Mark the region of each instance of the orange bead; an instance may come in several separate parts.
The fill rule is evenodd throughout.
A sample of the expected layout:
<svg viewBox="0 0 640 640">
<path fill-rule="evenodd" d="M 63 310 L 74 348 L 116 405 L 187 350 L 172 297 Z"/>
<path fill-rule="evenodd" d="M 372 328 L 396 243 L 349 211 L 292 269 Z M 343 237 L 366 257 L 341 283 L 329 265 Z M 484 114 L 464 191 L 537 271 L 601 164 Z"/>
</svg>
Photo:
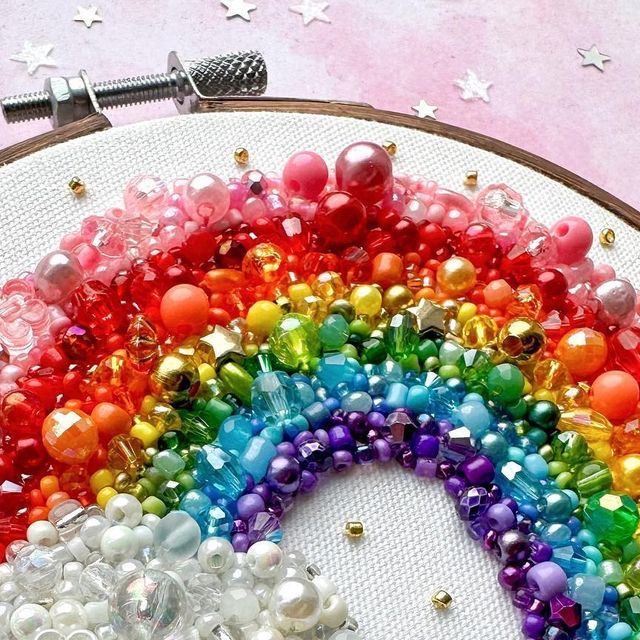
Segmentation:
<svg viewBox="0 0 640 640">
<path fill-rule="evenodd" d="M 132 423 L 132 418 L 126 411 L 117 405 L 109 402 L 101 402 L 95 406 L 91 414 L 91 418 L 96 425 L 101 439 L 108 442 L 114 436 L 127 433 L 131 427 Z"/>
<path fill-rule="evenodd" d="M 59 480 L 57 476 L 53 475 L 46 475 L 41 478 L 40 483 L 40 490 L 45 498 L 47 498 L 53 493 L 60 490 L 59 484 Z"/>
<path fill-rule="evenodd" d="M 37 506 L 30 510 L 28 517 L 28 524 L 32 524 L 32 523 L 37 521 L 46 520 L 48 516 L 49 512 L 49 508 L 45 506 Z"/>
<path fill-rule="evenodd" d="M 620 424 L 614 424 L 610 441 L 613 451 L 618 455 L 640 453 L 640 416 L 637 415 Z"/>
<path fill-rule="evenodd" d="M 475 267 L 472 262 L 465 258 L 458 256 L 453 256 L 444 262 L 438 267 L 436 275 L 438 285 L 445 293 L 457 296 L 461 296 L 470 290 L 475 286 L 477 277 Z"/>
<path fill-rule="evenodd" d="M 201 332 L 206 327 L 209 310 L 209 302 L 207 294 L 201 288 L 188 284 L 180 284 L 169 289 L 164 295 L 161 301 L 160 308 L 161 319 L 167 330 L 174 334 L 192 334 Z"/>
<path fill-rule="evenodd" d="M 228 311 L 222 308 L 218 307 L 214 307 L 209 310 L 209 316 L 208 320 L 210 324 L 214 325 L 218 325 L 225 326 L 231 321 L 231 316 Z"/>
<path fill-rule="evenodd" d="M 372 274 L 371 278 L 373 282 L 380 284 L 384 289 L 394 284 L 402 284 L 403 266 L 402 258 L 394 253 L 383 252 L 376 255 L 372 262 Z"/>
<path fill-rule="evenodd" d="M 640 388 L 637 381 L 627 372 L 616 370 L 612 370 L 599 375 L 593 382 L 591 386 L 591 407 L 604 415 L 613 422 L 621 422 L 633 415 L 640 399 Z"/>
<path fill-rule="evenodd" d="M 69 499 L 70 497 L 68 493 L 64 491 L 59 491 L 50 495 L 47 500 L 46 505 L 49 509 L 62 502 Z"/>
<path fill-rule="evenodd" d="M 513 295 L 513 288 L 503 279 L 495 280 L 487 284 L 483 291 L 484 299 L 487 306 L 498 309 L 504 309 L 512 299 Z"/>
<path fill-rule="evenodd" d="M 82 400 L 78 399 L 70 399 L 65 402 L 65 406 L 67 409 L 74 410 L 81 410 L 83 404 Z"/>
<path fill-rule="evenodd" d="M 233 269 L 213 269 L 206 273 L 202 282 L 205 287 L 213 293 L 225 293 L 243 286 L 245 281 L 244 275 L 241 271 Z"/>
<path fill-rule="evenodd" d="M 601 332 L 588 328 L 577 328 L 568 332 L 559 340 L 555 352 L 555 357 L 563 362 L 571 374 L 577 380 L 583 380 L 592 376 L 601 370 L 606 361 L 608 352 L 606 338 Z"/>
<path fill-rule="evenodd" d="M 45 448 L 51 457 L 60 462 L 74 464 L 86 462 L 97 449 L 99 442 L 99 432 L 91 417 L 82 411 L 65 408 L 54 409 L 45 419 L 42 428 L 42 438 Z"/>
</svg>

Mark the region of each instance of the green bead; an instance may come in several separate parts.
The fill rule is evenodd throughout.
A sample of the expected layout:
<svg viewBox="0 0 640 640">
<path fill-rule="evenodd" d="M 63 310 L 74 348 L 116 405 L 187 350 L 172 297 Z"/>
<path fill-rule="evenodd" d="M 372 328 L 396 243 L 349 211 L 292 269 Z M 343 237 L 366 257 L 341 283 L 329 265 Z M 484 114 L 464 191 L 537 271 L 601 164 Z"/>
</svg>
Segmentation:
<svg viewBox="0 0 640 640">
<path fill-rule="evenodd" d="M 456 342 L 450 340 L 446 340 L 440 345 L 438 355 L 442 364 L 449 364 L 453 365 L 457 363 L 460 357 L 464 355 L 465 351 L 463 347 Z"/>
<path fill-rule="evenodd" d="M 598 567 L 598 573 L 608 585 L 615 585 L 623 581 L 623 569 L 619 562 L 615 560 L 603 560 Z"/>
<path fill-rule="evenodd" d="M 620 603 L 619 609 L 621 620 L 627 623 L 635 632 L 640 631 L 640 597 L 636 595 L 632 595 L 631 597 L 627 598 Z"/>
<path fill-rule="evenodd" d="M 581 498 L 587 498 L 596 493 L 608 490 L 612 484 L 612 475 L 609 467 L 605 462 L 598 460 L 592 460 L 578 467 L 575 472 L 575 487 L 577 492 Z"/>
<path fill-rule="evenodd" d="M 213 441 L 217 436 L 219 428 L 219 424 L 214 424 L 218 422 L 214 417 L 208 402 L 209 409 L 199 415 L 186 412 L 182 412 L 182 431 L 186 437 L 189 443 L 204 445 Z M 211 399 L 209 403 L 217 403 L 224 404 L 232 410 L 230 406 L 217 399 Z"/>
<path fill-rule="evenodd" d="M 180 497 L 183 492 L 182 488 L 176 480 L 167 480 L 158 487 L 156 491 L 156 496 L 168 507 L 173 510 L 179 506 Z"/>
<path fill-rule="evenodd" d="M 251 402 L 251 387 L 253 383 L 253 378 L 240 364 L 233 362 L 226 362 L 220 369 L 218 373 L 218 377 L 223 386 L 224 390 L 238 398 L 244 405 L 250 406 Z"/>
<path fill-rule="evenodd" d="M 565 463 L 560 461 L 552 460 L 548 462 L 549 476 L 551 477 L 555 477 L 568 470 L 569 466 Z"/>
<path fill-rule="evenodd" d="M 553 402 L 547 401 L 536 401 L 530 406 L 527 414 L 527 418 L 531 425 L 547 431 L 551 431 L 555 428 L 560 417 L 560 413 L 559 409 Z"/>
<path fill-rule="evenodd" d="M 564 471 L 566 472 L 562 472 L 555 477 L 555 481 L 558 488 L 563 489 L 569 488 L 573 484 L 574 475 L 570 472 Z"/>
<path fill-rule="evenodd" d="M 179 483 L 183 490 L 187 491 L 196 487 L 196 483 L 193 477 L 189 472 L 183 472 L 178 474 L 174 479 Z"/>
<path fill-rule="evenodd" d="M 633 539 L 623 547 L 621 561 L 626 564 L 640 555 L 640 545 Z"/>
<path fill-rule="evenodd" d="M 416 353 L 421 362 L 424 362 L 427 358 L 432 357 L 436 357 L 438 354 L 438 349 L 434 341 L 427 339 L 420 342 L 416 350 Z"/>
<path fill-rule="evenodd" d="M 360 319 L 356 319 L 349 323 L 349 329 L 350 333 L 359 335 L 363 338 L 367 338 L 371 333 L 370 327 L 364 320 Z"/>
<path fill-rule="evenodd" d="M 399 363 L 405 372 L 410 371 L 420 372 L 420 363 L 417 354 L 411 354 L 405 358 L 399 359 Z"/>
<path fill-rule="evenodd" d="M 348 323 L 342 315 L 335 313 L 327 316 L 324 320 L 322 325 L 319 330 L 319 335 L 322 345 L 325 350 L 334 350 L 338 349 L 346 343 L 349 337 L 350 332 Z"/>
<path fill-rule="evenodd" d="M 291 313 L 282 316 L 278 321 L 273 329 L 268 341 L 271 351 L 284 366 L 292 369 L 308 367 L 311 358 L 319 356 L 321 349 L 321 344 L 317 326 L 310 318 L 301 314 Z"/>
<path fill-rule="evenodd" d="M 440 361 L 438 357 L 432 356 L 434 357 L 429 357 L 425 360 L 424 365 L 425 370 L 431 371 L 439 367 L 440 363 Z"/>
<path fill-rule="evenodd" d="M 358 353 L 357 349 L 354 345 L 350 344 L 345 344 L 340 348 L 340 352 L 347 357 L 352 358 L 358 360 Z"/>
<path fill-rule="evenodd" d="M 441 378 L 446 379 L 452 378 L 460 376 L 460 372 L 457 366 L 453 365 L 442 365 L 438 370 L 438 374 Z"/>
<path fill-rule="evenodd" d="M 207 424 L 215 430 L 215 434 L 209 441 L 209 442 L 217 437 L 217 430 L 225 419 L 232 415 L 233 411 L 233 407 L 224 401 L 215 398 L 211 398 L 207 403 L 204 409 L 200 414 Z"/>
<path fill-rule="evenodd" d="M 415 318 L 412 314 L 404 313 L 398 313 L 393 316 L 389 322 L 384 338 L 385 345 L 390 356 L 399 360 L 415 352 L 419 342 L 419 337 L 414 327 L 415 322 Z"/>
<path fill-rule="evenodd" d="M 150 482 L 154 485 L 154 494 L 156 488 L 166 479 L 163 474 L 159 470 L 152 466 L 145 468 L 143 475 Z"/>
<path fill-rule="evenodd" d="M 518 367 L 508 363 L 502 363 L 492 368 L 487 377 L 487 387 L 490 394 L 496 399 L 505 404 L 513 403 L 519 400 L 522 394 L 524 387 L 524 378 Z"/>
<path fill-rule="evenodd" d="M 150 513 L 156 515 L 160 517 L 164 517 L 168 511 L 166 505 L 158 498 L 154 496 L 148 496 L 142 503 L 143 513 Z"/>
<path fill-rule="evenodd" d="M 138 480 L 137 484 L 141 485 L 150 496 L 154 494 L 156 490 L 157 486 L 153 483 L 146 477 L 142 477 Z"/>
<path fill-rule="evenodd" d="M 589 448 L 587 440 L 581 435 L 575 432 L 567 431 L 555 435 L 552 440 L 551 444 L 554 454 L 555 459 L 565 462 L 570 465 L 577 464 L 589 460 Z"/>
<path fill-rule="evenodd" d="M 548 444 L 544 444 L 544 445 L 540 447 L 538 452 L 549 464 L 553 459 L 553 451 L 552 447 Z"/>
<path fill-rule="evenodd" d="M 547 440 L 547 434 L 542 430 L 537 427 L 533 427 L 527 432 L 527 436 L 529 439 L 531 441 L 539 447 L 541 447 Z"/>
<path fill-rule="evenodd" d="M 379 364 L 384 361 L 387 355 L 386 349 L 382 340 L 375 338 L 370 338 L 362 343 L 362 357 L 363 363 L 375 364 Z"/>
<path fill-rule="evenodd" d="M 521 397 L 514 402 L 509 404 L 505 407 L 513 419 L 518 420 L 524 418 L 527 412 L 527 404 Z M 528 422 L 527 425 L 528 428 Z"/>
<path fill-rule="evenodd" d="M 595 534 L 598 540 L 602 540 L 620 546 L 629 542 L 636 530 L 639 521 L 638 508 L 632 498 L 626 494 L 603 492 L 591 496 L 584 508 L 583 514 L 585 526 Z"/>
</svg>

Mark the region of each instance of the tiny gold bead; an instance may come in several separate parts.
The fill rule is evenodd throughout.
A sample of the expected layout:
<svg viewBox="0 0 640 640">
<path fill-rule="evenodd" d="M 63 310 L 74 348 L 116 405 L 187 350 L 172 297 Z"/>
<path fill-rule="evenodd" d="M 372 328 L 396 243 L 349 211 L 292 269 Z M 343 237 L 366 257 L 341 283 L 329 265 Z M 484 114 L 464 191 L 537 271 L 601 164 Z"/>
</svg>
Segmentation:
<svg viewBox="0 0 640 640">
<path fill-rule="evenodd" d="M 348 521 L 345 525 L 345 536 L 352 538 L 361 538 L 364 534 L 364 524 L 360 521 Z"/>
<path fill-rule="evenodd" d="M 436 609 L 445 609 L 449 608 L 452 603 L 452 597 L 446 590 L 440 589 L 434 593 L 431 598 L 432 603 Z"/>
<path fill-rule="evenodd" d="M 249 153 L 247 149 L 243 147 L 238 147 L 234 152 L 234 159 L 237 164 L 242 165 L 247 165 L 249 161 Z"/>
<path fill-rule="evenodd" d="M 382 144 L 383 147 L 387 152 L 389 156 L 395 156 L 397 152 L 397 144 L 394 142 L 390 140 L 385 140 Z"/>
<path fill-rule="evenodd" d="M 465 180 L 464 178 L 463 184 L 468 187 L 476 187 L 478 183 L 478 172 L 476 169 L 471 171 L 467 171 L 465 175 Z"/>
<path fill-rule="evenodd" d="M 76 197 L 81 197 L 85 195 L 86 191 L 86 185 L 79 177 L 75 176 L 70 179 L 68 185 L 69 189 L 73 192 Z"/>
<path fill-rule="evenodd" d="M 600 244 L 604 247 L 609 247 L 613 245 L 615 241 L 616 237 L 614 230 L 610 228 L 604 228 L 600 233 L 599 238 Z"/>
</svg>

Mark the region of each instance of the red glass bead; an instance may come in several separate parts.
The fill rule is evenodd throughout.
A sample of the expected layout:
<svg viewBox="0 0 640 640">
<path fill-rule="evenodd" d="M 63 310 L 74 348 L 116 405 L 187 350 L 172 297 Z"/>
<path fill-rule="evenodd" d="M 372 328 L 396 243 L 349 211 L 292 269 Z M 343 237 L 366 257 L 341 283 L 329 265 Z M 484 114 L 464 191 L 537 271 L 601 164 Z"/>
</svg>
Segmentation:
<svg viewBox="0 0 640 640">
<path fill-rule="evenodd" d="M 26 529 L 27 531 L 26 521 L 22 518 L 16 517 L 14 515 L 0 518 L 0 543 L 6 545 L 15 540 L 26 540 Z"/>
<path fill-rule="evenodd" d="M 0 411 L 1 423 L 7 434 L 13 437 L 34 436 L 38 434 L 40 429 L 41 424 L 46 414 L 45 409 L 39 397 L 35 394 L 26 390 L 21 389 L 10 392 L 3 397 Z"/>
<path fill-rule="evenodd" d="M 562 308 L 568 291 L 568 286 L 566 278 L 561 272 L 554 269 L 546 269 L 535 274 L 535 282 L 540 290 L 543 300 L 543 307 L 545 310 Z"/>
<path fill-rule="evenodd" d="M 93 335 L 99 337 L 106 337 L 120 329 L 125 318 L 124 312 L 119 299 L 114 291 L 99 281 L 89 280 L 74 290 L 70 297 L 70 303 L 72 307 L 75 322 L 90 329 Z"/>
<path fill-rule="evenodd" d="M 353 195 L 366 205 L 375 204 L 391 193 L 393 186 L 392 164 L 389 155 L 381 146 L 367 142 L 357 142 L 344 149 L 339 156 L 336 162 L 336 183 L 339 190 L 348 192 Z"/>
<path fill-rule="evenodd" d="M 374 228 L 367 233 L 365 244 L 365 248 L 370 255 L 374 256 L 382 252 L 396 252 L 396 243 L 394 238 L 392 232 L 383 230 L 379 228 Z"/>
<path fill-rule="evenodd" d="M 401 253 L 405 253 L 413 251 L 419 246 L 419 240 L 418 227 L 413 221 L 408 218 L 403 218 L 395 223 L 391 229 L 391 234 L 394 239 L 397 250 Z"/>
<path fill-rule="evenodd" d="M 61 348 L 55 347 L 49 347 L 43 351 L 40 361 L 41 366 L 52 368 L 56 371 L 62 373 L 67 371 L 70 363 L 68 358 Z"/>
<path fill-rule="evenodd" d="M 371 276 L 372 270 L 372 261 L 368 253 L 360 247 L 353 246 L 346 249 L 341 253 L 340 258 L 341 262 L 340 271 L 346 284 L 350 286 L 355 283 L 368 282 Z"/>
<path fill-rule="evenodd" d="M 465 231 L 460 234 L 457 253 L 462 256 L 465 257 L 478 267 L 486 266 L 497 258 L 498 247 L 495 241 L 494 233 L 488 225 L 481 223 L 473 223 Z"/>
<path fill-rule="evenodd" d="M 193 264 L 200 264 L 212 257 L 216 248 L 215 236 L 211 232 L 204 230 L 200 230 L 191 234 L 182 245 L 181 252 L 186 259 Z"/>
<path fill-rule="evenodd" d="M 42 470 L 48 460 L 48 456 L 39 437 L 25 437 L 17 440 L 15 444 L 14 461 L 15 468 L 20 472 L 26 474 L 31 474 Z"/>
<path fill-rule="evenodd" d="M 435 252 L 443 247 L 447 240 L 447 235 L 445 229 L 439 225 L 432 223 L 429 223 L 419 226 L 419 235 L 421 240 L 425 243 Z"/>
<path fill-rule="evenodd" d="M 366 212 L 363 203 L 351 194 L 340 191 L 336 191 L 328 194 L 319 202 L 314 223 L 319 242 L 323 246 L 330 248 L 338 248 L 350 245 L 358 245 L 366 233 Z"/>
<path fill-rule="evenodd" d="M 629 373 L 636 379 L 640 379 L 640 328 L 636 326 L 630 326 L 616 332 L 609 340 L 610 358 L 616 368 L 620 368 Z"/>
<path fill-rule="evenodd" d="M 17 472 L 14 466 L 12 458 L 9 454 L 5 452 L 6 453 L 0 453 L 0 485 L 7 480 L 15 480 Z"/>
<path fill-rule="evenodd" d="M 76 362 L 85 362 L 90 360 L 95 351 L 95 339 L 87 328 L 77 325 L 71 325 L 62 331 L 58 338 L 58 345 L 67 357 Z"/>
</svg>

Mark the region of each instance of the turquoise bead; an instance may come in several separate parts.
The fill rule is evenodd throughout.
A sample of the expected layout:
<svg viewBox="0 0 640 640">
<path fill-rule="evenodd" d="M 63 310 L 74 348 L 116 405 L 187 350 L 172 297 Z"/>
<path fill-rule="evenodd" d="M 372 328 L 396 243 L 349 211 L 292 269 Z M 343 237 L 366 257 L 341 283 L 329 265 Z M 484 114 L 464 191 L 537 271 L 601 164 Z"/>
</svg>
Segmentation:
<svg viewBox="0 0 640 640">
<path fill-rule="evenodd" d="M 580 500 L 578 496 L 573 490 L 569 489 L 563 489 L 563 491 L 569 498 L 571 502 L 572 508 L 572 510 L 577 508 L 580 504 Z"/>
<path fill-rule="evenodd" d="M 385 398 L 387 406 L 392 409 L 394 409 L 406 406 L 406 401 L 409 388 L 405 385 L 398 382 L 394 382 L 389 385 Z"/>
<path fill-rule="evenodd" d="M 583 551 L 588 558 L 592 560 L 597 564 L 600 564 L 603 560 L 603 556 L 600 550 L 594 546 L 588 545 L 583 547 Z"/>
<path fill-rule="evenodd" d="M 221 425 L 217 438 L 217 441 L 224 450 L 239 452 L 243 451 L 253 432 L 251 423 L 246 417 L 239 415 L 234 415 L 225 419 Z"/>
<path fill-rule="evenodd" d="M 180 509 L 186 512 L 194 518 L 200 527 L 202 531 L 206 530 L 209 509 L 211 508 L 212 503 L 209 497 L 203 492 L 197 489 L 193 489 L 186 492 L 182 497 L 180 501 Z"/>
<path fill-rule="evenodd" d="M 549 544 L 553 547 L 561 546 L 570 542 L 572 536 L 570 528 L 567 525 L 558 523 L 545 525 L 539 533 L 541 539 Z"/>
<path fill-rule="evenodd" d="M 233 516 L 227 509 L 220 505 L 214 505 L 209 509 L 208 516 L 208 520 L 205 533 L 206 537 L 222 537 L 230 539 L 234 524 Z"/>
<path fill-rule="evenodd" d="M 582 605 L 586 611 L 596 612 L 602 606 L 605 588 L 605 582 L 598 576 L 583 574 L 577 574 L 569 578 L 569 596 Z"/>
<path fill-rule="evenodd" d="M 561 490 L 552 490 L 545 493 L 542 502 L 541 508 L 542 516 L 549 522 L 566 522 L 570 516 L 572 511 L 571 499 Z"/>
<path fill-rule="evenodd" d="M 582 549 L 573 543 L 570 543 L 553 548 L 553 560 L 569 575 L 580 573 L 586 573 L 588 565 L 588 560 Z"/>
<path fill-rule="evenodd" d="M 598 542 L 597 538 L 593 532 L 588 529 L 582 528 L 576 535 L 576 541 L 583 546 L 595 546 Z"/>
<path fill-rule="evenodd" d="M 196 457 L 196 470 L 199 479 L 205 483 L 210 485 L 223 496 L 236 500 L 242 493 L 247 486 L 246 474 L 235 455 L 215 445 L 204 445 Z"/>
<path fill-rule="evenodd" d="M 330 418 L 330 413 L 322 402 L 317 401 L 311 403 L 303 409 L 302 413 L 305 417 L 312 428 L 319 428 Z"/>
<path fill-rule="evenodd" d="M 481 445 L 480 452 L 490 458 L 495 463 L 502 460 L 507 456 L 508 446 L 506 439 L 502 434 L 495 432 L 488 432 L 481 437 L 480 444 Z"/>
<path fill-rule="evenodd" d="M 370 411 L 373 405 L 373 400 L 370 395 L 370 394 L 364 391 L 353 391 L 342 398 L 341 405 L 341 410 L 348 412 L 358 411 L 366 414 Z"/>
<path fill-rule="evenodd" d="M 470 402 L 464 402 L 453 411 L 453 415 L 454 423 L 466 426 L 470 430 L 473 437 L 478 438 L 487 431 L 491 423 L 491 417 L 487 408 L 483 403 L 474 401 Z"/>
<path fill-rule="evenodd" d="M 251 392 L 252 407 L 256 416 L 268 422 L 272 423 L 291 418 L 299 413 L 302 408 L 302 402 L 296 385 L 287 374 L 281 371 L 273 371 L 260 374 L 253 382 Z"/>
<path fill-rule="evenodd" d="M 508 453 L 507 455 L 508 459 L 519 463 L 520 464 L 524 465 L 526 454 L 521 448 L 512 446 L 508 448 Z"/>
<path fill-rule="evenodd" d="M 333 350 L 337 350 L 347 342 L 350 334 L 349 325 L 343 316 L 338 314 L 330 314 L 324 320 L 319 332 L 320 339 L 325 349 Z"/>
<path fill-rule="evenodd" d="M 420 412 L 425 410 L 428 404 L 429 398 L 428 390 L 423 385 L 416 384 L 409 388 L 406 401 L 407 405 L 406 406 L 416 412 Z"/>
<path fill-rule="evenodd" d="M 238 459 L 243 468 L 251 475 L 256 483 L 264 478 L 270 461 L 276 455 L 277 451 L 275 445 L 271 441 L 260 436 L 256 436 L 250 439 L 245 449 Z"/>
<path fill-rule="evenodd" d="M 610 627 L 607 632 L 606 640 L 630 640 L 633 635 L 633 630 L 631 626 L 625 622 L 617 622 Z"/>
<path fill-rule="evenodd" d="M 335 354 L 331 354 L 321 358 L 316 369 L 316 374 L 321 383 L 331 391 L 341 383 L 351 383 L 355 375 L 361 372 L 362 366 L 353 358 L 347 357 L 340 353 Z"/>
<path fill-rule="evenodd" d="M 466 394 L 463 399 L 464 402 L 477 402 L 484 403 L 484 399 L 480 394 L 473 392 Z"/>
<path fill-rule="evenodd" d="M 280 444 L 283 440 L 284 435 L 284 431 L 282 425 L 269 425 L 263 429 L 260 433 L 261 437 L 270 441 L 275 445 Z"/>
<path fill-rule="evenodd" d="M 526 470 L 520 463 L 511 460 L 498 466 L 495 477 L 495 481 L 502 490 L 504 495 L 509 495 L 519 502 L 524 502 L 529 501 L 535 504 L 542 498 L 542 490 L 538 481 L 532 476 Z"/>
<path fill-rule="evenodd" d="M 295 384 L 302 406 L 306 406 L 314 402 L 315 398 L 315 394 L 312 387 L 308 383 L 300 381 L 295 381 Z"/>
<path fill-rule="evenodd" d="M 152 460 L 153 466 L 161 472 L 167 479 L 171 479 L 185 469 L 185 461 L 174 451 L 167 449 L 155 455 Z"/>
<path fill-rule="evenodd" d="M 527 455 L 524 460 L 524 465 L 528 472 L 534 476 L 537 480 L 545 480 L 548 476 L 548 465 L 542 456 L 536 453 Z"/>
</svg>

